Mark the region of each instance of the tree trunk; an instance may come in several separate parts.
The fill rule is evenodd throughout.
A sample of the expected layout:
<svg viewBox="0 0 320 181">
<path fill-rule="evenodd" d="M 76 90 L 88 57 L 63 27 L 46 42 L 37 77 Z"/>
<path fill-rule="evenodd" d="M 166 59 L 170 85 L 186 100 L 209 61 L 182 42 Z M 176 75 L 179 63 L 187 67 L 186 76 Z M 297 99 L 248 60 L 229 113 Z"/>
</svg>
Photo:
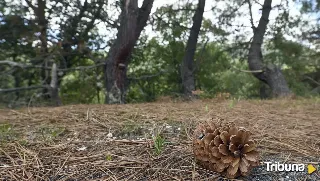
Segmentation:
<svg viewBox="0 0 320 181">
<path fill-rule="evenodd" d="M 270 88 L 267 84 L 262 83 L 262 85 L 260 87 L 260 99 L 266 99 L 270 98 L 271 93 Z"/>
<path fill-rule="evenodd" d="M 39 38 L 41 43 L 40 54 L 40 55 L 43 59 L 43 67 L 49 67 L 51 63 L 49 61 L 47 58 L 48 56 L 48 51 L 47 34 L 48 22 L 45 15 L 46 11 L 46 0 L 38 0 L 37 3 L 38 7 L 32 6 L 33 10 L 34 9 L 37 19 L 40 33 L 40 37 Z M 50 89 L 46 88 L 43 89 L 44 98 L 47 99 L 51 99 L 51 105 L 56 106 L 57 106 L 61 105 L 61 101 L 59 95 L 58 82 L 57 71 L 57 67 L 55 63 L 52 66 L 51 76 L 50 71 L 46 69 L 42 69 L 41 74 L 42 79 L 42 83 L 47 86 L 48 85 L 50 85 Z"/>
<path fill-rule="evenodd" d="M 257 28 L 253 27 L 254 33 L 253 39 L 250 46 L 249 53 L 248 57 L 249 69 L 253 71 L 262 71 L 260 72 L 254 72 L 253 75 L 261 81 L 267 84 L 271 89 L 272 97 L 287 97 L 292 95 L 292 94 L 284 77 L 280 68 L 272 64 L 266 65 L 263 64 L 263 60 L 261 48 L 269 19 L 268 20 L 271 9 L 272 0 L 265 0 L 263 5 L 262 14 Z"/>
<path fill-rule="evenodd" d="M 48 22 L 46 18 L 46 0 L 37 0 L 37 6 L 33 5 L 31 0 L 25 0 L 28 5 L 34 12 L 37 21 L 40 34 L 39 37 L 41 44 L 39 56 L 43 59 L 42 66 L 45 67 L 49 67 L 50 63 L 47 58 L 48 56 L 48 49 L 47 34 Z M 50 71 L 45 68 L 44 67 L 41 71 L 41 76 L 43 87 L 44 87 L 42 93 L 44 94 L 44 98 L 47 99 L 52 99 L 52 91 L 46 87 L 51 83 L 51 80 Z"/>
<path fill-rule="evenodd" d="M 16 88 L 20 87 L 21 83 L 21 76 L 20 71 L 15 71 L 13 75 L 14 75 L 14 84 L 15 88 Z M 16 92 L 15 93 L 16 96 L 15 101 L 18 101 L 20 97 L 20 92 L 18 91 Z"/>
<path fill-rule="evenodd" d="M 52 106 L 58 106 L 62 105 L 61 99 L 60 99 L 59 95 L 59 91 L 58 78 L 57 67 L 56 63 L 53 63 L 51 72 L 51 76 L 50 91 L 50 95 L 52 102 Z"/>
<path fill-rule="evenodd" d="M 181 74 L 183 90 L 184 95 L 189 97 L 195 89 L 194 70 L 195 70 L 194 65 L 194 59 L 196 48 L 198 37 L 200 30 L 202 22 L 205 4 L 205 0 L 199 0 L 197 8 L 195 13 L 193 17 L 193 24 L 190 33 L 186 48 L 185 54 L 182 61 L 181 68 Z"/>
<path fill-rule="evenodd" d="M 48 67 L 49 65 L 48 66 L 49 63 L 47 59 L 48 53 L 47 35 L 47 31 L 48 21 L 47 21 L 45 16 L 46 4 L 46 0 L 38 0 L 37 7 L 34 7 L 34 10 L 37 18 L 40 34 L 39 38 L 41 43 L 40 54 L 40 55 L 43 59 L 43 64 L 42 62 L 43 67 Z M 44 85 L 49 85 L 50 83 L 50 71 L 46 70 L 47 69 L 42 69 L 41 71 L 41 75 L 42 81 Z M 51 98 L 50 97 L 50 95 L 48 95 L 49 91 L 48 89 L 44 88 L 43 91 L 44 97 L 47 99 Z"/>
<path fill-rule="evenodd" d="M 20 70 L 16 70 L 13 72 L 14 80 L 14 87 L 16 88 L 20 87 L 21 83 L 21 76 L 20 72 L 21 72 Z M 18 90 L 15 94 L 16 96 L 15 101 L 19 100 L 20 96 L 20 92 Z M 17 54 L 13 54 L 12 57 L 13 61 L 16 62 Z"/>
<path fill-rule="evenodd" d="M 125 103 L 125 95 L 127 84 L 127 76 L 126 78 L 127 69 L 133 49 L 142 31 L 145 26 L 149 16 L 154 0 L 144 0 L 142 7 L 139 10 L 137 0 L 122 0 L 122 11 L 120 15 L 120 26 L 118 30 L 116 42 L 111 46 L 106 62 L 105 73 L 105 78 L 106 94 L 105 103 L 113 104 L 116 103 L 121 104 Z"/>
</svg>

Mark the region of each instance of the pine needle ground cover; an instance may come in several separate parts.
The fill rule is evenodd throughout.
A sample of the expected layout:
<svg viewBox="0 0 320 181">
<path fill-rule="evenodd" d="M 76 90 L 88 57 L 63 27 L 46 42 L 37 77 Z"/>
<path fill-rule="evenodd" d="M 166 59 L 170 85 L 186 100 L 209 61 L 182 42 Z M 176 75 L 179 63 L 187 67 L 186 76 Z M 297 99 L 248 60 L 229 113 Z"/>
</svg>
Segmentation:
<svg viewBox="0 0 320 181">
<path fill-rule="evenodd" d="M 318 172 L 310 175 L 305 172 L 268 172 L 265 162 L 298 163 L 318 165 L 320 161 L 320 103 L 318 99 L 300 100 L 272 100 L 264 101 L 254 100 L 250 101 L 242 100 L 199 100 L 191 102 L 176 102 L 118 105 L 71 105 L 54 108 L 45 107 L 39 108 L 25 108 L 17 110 L 0 109 L 0 180 L 225 180 L 220 174 L 206 170 L 196 163 L 192 149 L 192 135 L 196 125 L 213 117 L 220 117 L 228 121 L 232 121 L 238 126 L 244 127 L 252 132 L 252 137 L 257 143 L 261 165 L 254 168 L 246 177 L 240 176 L 234 180 L 319 180 Z"/>
</svg>

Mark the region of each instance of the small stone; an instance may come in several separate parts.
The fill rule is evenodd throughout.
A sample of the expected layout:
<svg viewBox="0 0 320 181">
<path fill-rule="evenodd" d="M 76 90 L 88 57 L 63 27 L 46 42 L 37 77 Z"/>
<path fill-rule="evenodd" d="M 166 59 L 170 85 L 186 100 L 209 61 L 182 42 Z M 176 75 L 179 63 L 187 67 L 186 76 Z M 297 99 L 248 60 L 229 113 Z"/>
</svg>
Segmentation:
<svg viewBox="0 0 320 181">
<path fill-rule="evenodd" d="M 112 133 L 108 133 L 107 136 L 108 138 L 112 138 L 113 136 L 113 134 Z"/>
<path fill-rule="evenodd" d="M 78 147 L 77 151 L 83 151 L 87 149 L 88 148 L 84 146 L 79 148 Z"/>
</svg>

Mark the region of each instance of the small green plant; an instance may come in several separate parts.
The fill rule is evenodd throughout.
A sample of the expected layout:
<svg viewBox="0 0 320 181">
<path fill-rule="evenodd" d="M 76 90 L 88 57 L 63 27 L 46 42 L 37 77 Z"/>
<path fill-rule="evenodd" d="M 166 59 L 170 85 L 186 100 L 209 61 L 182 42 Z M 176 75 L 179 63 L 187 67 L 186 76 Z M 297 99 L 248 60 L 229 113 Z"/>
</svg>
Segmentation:
<svg viewBox="0 0 320 181">
<path fill-rule="evenodd" d="M 18 141 L 20 145 L 25 146 L 28 144 L 28 141 L 24 139 Z"/>
<path fill-rule="evenodd" d="M 143 129 L 141 125 L 131 121 L 127 121 L 129 122 L 125 122 L 122 129 L 120 133 L 120 135 L 128 137 L 133 136 L 143 135 Z"/>
<path fill-rule="evenodd" d="M 112 156 L 109 154 L 108 155 L 107 154 L 105 158 L 107 161 L 111 161 L 112 160 Z"/>
<path fill-rule="evenodd" d="M 230 99 L 229 108 L 232 109 L 234 107 L 237 101 L 236 99 L 232 99 L 231 101 Z"/>
<path fill-rule="evenodd" d="M 56 128 L 45 127 L 41 127 L 39 130 L 39 131 L 41 135 L 43 140 L 46 141 L 52 141 L 59 136 L 65 132 L 65 128 L 60 127 Z"/>
<path fill-rule="evenodd" d="M 205 111 L 208 112 L 208 105 L 205 106 Z"/>
<path fill-rule="evenodd" d="M 12 124 L 0 124 L 0 141 L 9 141 L 15 139 L 16 135 L 13 129 L 13 128 Z"/>
<path fill-rule="evenodd" d="M 154 148 L 156 154 L 158 155 L 162 152 L 165 145 L 165 140 L 161 135 L 157 134 L 158 135 L 153 136 Z"/>
</svg>

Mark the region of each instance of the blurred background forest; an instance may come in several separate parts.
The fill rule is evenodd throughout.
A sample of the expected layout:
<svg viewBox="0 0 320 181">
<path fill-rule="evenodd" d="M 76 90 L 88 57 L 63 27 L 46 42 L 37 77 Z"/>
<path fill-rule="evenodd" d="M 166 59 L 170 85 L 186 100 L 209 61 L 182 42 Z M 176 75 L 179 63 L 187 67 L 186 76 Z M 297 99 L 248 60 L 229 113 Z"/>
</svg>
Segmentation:
<svg viewBox="0 0 320 181">
<path fill-rule="evenodd" d="M 131 103 L 155 101 L 162 96 L 192 97 L 196 90 L 204 91 L 201 96 L 210 98 L 223 94 L 230 94 L 231 97 L 249 99 L 265 99 L 274 97 L 301 96 L 306 97 L 319 96 L 320 92 L 320 40 L 320 0 L 232 0 L 228 1 L 212 0 L 177 0 L 173 1 L 151 0 L 20 0 L 13 1 L 2 0 L 0 4 L 0 107 L 9 107 L 76 104 L 83 103 Z"/>
</svg>

